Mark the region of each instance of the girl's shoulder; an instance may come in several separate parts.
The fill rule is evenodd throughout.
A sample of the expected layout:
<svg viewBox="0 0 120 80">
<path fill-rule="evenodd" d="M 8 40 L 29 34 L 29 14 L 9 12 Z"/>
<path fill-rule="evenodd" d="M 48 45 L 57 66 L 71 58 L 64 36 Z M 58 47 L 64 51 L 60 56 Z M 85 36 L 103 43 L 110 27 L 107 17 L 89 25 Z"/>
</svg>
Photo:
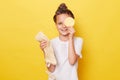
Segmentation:
<svg viewBox="0 0 120 80">
<path fill-rule="evenodd" d="M 74 42 L 77 43 L 82 43 L 83 42 L 83 38 L 81 37 L 74 37 Z M 56 43 L 56 44 L 60 43 L 59 37 L 56 37 L 50 40 L 51 43 Z"/>
<path fill-rule="evenodd" d="M 49 41 L 53 42 L 57 42 L 59 38 L 60 37 L 56 37 L 54 38 L 53 38 Z"/>
<path fill-rule="evenodd" d="M 74 37 L 74 40 L 77 41 L 83 41 L 83 38 L 81 37 Z"/>
<path fill-rule="evenodd" d="M 83 41 L 83 38 L 81 37 L 74 37 L 74 40 L 77 41 Z M 59 41 L 59 37 L 54 37 L 56 38 L 53 38 L 49 41 L 56 41 L 54 42 Z"/>
<path fill-rule="evenodd" d="M 79 45 L 83 44 L 83 38 L 81 37 L 74 37 L 74 41 L 75 45 Z"/>
<path fill-rule="evenodd" d="M 60 37 L 54 37 L 56 38 L 52 38 L 51 41 L 56 40 Z"/>
</svg>

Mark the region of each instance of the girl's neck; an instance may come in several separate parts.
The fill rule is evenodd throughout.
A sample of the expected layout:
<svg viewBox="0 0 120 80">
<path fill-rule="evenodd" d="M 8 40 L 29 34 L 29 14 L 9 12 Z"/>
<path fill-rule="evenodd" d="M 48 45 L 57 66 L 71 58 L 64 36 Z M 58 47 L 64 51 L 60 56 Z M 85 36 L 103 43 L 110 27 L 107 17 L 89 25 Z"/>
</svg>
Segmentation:
<svg viewBox="0 0 120 80">
<path fill-rule="evenodd" d="M 62 41 L 68 41 L 69 37 L 67 36 L 59 35 L 59 39 Z"/>
</svg>

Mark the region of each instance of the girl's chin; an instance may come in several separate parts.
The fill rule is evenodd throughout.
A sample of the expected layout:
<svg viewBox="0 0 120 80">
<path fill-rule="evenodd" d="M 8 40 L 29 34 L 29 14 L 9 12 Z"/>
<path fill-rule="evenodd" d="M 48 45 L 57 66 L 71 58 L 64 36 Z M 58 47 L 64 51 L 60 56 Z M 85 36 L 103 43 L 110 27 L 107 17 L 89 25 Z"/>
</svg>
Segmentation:
<svg viewBox="0 0 120 80">
<path fill-rule="evenodd" d="M 61 35 L 66 36 L 70 33 L 61 33 Z"/>
</svg>

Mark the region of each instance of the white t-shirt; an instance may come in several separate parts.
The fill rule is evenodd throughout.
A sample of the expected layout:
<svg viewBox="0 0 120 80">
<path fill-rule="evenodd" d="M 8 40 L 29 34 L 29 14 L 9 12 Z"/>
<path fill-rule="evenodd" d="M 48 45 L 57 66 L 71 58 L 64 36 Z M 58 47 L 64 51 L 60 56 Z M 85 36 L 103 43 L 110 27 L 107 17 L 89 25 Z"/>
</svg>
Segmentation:
<svg viewBox="0 0 120 80">
<path fill-rule="evenodd" d="M 55 71 L 51 74 L 55 76 L 56 80 L 78 80 L 77 70 L 78 64 L 78 62 L 75 63 L 77 64 L 72 65 L 69 63 L 68 56 L 68 41 L 62 41 L 58 38 L 60 37 L 57 37 L 51 40 L 51 42 L 52 46 L 54 50 L 55 55 L 57 60 L 57 64 L 55 70 Z M 75 37 L 74 40 L 74 44 L 75 50 L 77 54 L 81 59 L 82 57 L 81 51 L 82 49 L 82 45 L 83 41 L 82 38 Z M 50 77 L 49 80 L 52 80 Z"/>
</svg>

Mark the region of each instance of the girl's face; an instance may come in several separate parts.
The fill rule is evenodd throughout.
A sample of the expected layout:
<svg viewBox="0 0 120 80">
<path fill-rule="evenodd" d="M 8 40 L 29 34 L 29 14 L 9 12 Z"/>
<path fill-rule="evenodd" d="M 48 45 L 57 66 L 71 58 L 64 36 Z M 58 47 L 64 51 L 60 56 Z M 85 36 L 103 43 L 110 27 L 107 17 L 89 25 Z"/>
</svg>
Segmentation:
<svg viewBox="0 0 120 80">
<path fill-rule="evenodd" d="M 64 24 L 64 20 L 68 17 L 71 17 L 67 14 L 61 14 L 57 16 L 56 19 L 56 23 L 57 29 L 60 35 L 65 36 L 67 36 L 69 34 L 68 31 L 68 26 L 67 28 Z"/>
</svg>

